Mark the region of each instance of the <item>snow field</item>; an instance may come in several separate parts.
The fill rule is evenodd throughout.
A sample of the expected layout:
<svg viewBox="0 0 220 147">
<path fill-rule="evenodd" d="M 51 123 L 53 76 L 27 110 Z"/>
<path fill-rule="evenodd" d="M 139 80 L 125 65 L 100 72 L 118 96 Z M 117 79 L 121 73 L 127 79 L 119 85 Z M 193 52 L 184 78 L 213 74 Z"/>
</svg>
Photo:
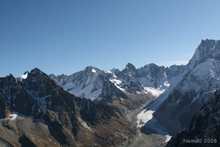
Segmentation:
<svg viewBox="0 0 220 147">
<path fill-rule="evenodd" d="M 136 121 L 138 129 L 139 128 L 140 128 L 144 126 L 147 122 L 153 118 L 153 113 L 156 111 L 148 110 L 150 111 L 142 110 L 137 116 L 137 121 Z"/>
</svg>

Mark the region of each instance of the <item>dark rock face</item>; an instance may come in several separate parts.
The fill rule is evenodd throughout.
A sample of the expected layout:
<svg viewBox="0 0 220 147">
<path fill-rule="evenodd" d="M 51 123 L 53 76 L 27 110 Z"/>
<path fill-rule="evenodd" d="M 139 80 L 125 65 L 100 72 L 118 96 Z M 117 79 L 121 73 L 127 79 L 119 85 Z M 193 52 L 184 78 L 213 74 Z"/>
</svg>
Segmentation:
<svg viewBox="0 0 220 147">
<path fill-rule="evenodd" d="M 9 116 L 9 112 L 10 112 L 6 101 L 5 100 L 2 94 L 0 94 L 0 119 L 1 119 L 5 118 Z"/>
<path fill-rule="evenodd" d="M 188 127 L 190 122 L 191 117 L 195 114 L 198 113 L 199 109 L 201 106 L 203 104 L 201 99 L 197 99 L 197 100 L 193 102 L 193 99 L 196 95 L 193 89 L 192 91 L 191 91 L 187 93 L 183 94 L 177 90 L 174 90 L 169 96 L 161 105 L 157 110 L 154 115 L 156 118 L 162 122 L 163 122 L 163 125 L 170 130 L 171 130 L 170 133 L 174 135 L 175 134 L 177 130 L 182 130 Z"/>
<path fill-rule="evenodd" d="M 100 97 L 101 98 L 103 99 L 101 100 L 108 102 L 113 103 L 114 100 L 117 100 L 121 98 L 126 99 L 128 98 L 126 94 L 125 94 L 120 90 L 116 87 L 115 86 L 115 85 L 106 78 L 103 77 L 103 86 L 102 91 Z"/>
<path fill-rule="evenodd" d="M 125 68 L 125 69 L 122 70 L 122 72 L 123 72 L 130 76 L 134 75 L 136 71 L 136 68 L 133 64 L 129 63 L 128 63 Z"/>
<path fill-rule="evenodd" d="M 37 105 L 35 105 L 33 100 L 29 94 L 25 91 L 18 80 L 16 79 L 11 75 L 5 78 L 0 78 L 0 87 L 1 91 L 0 90 L 1 103 L 2 107 L 3 105 L 5 116 L 9 115 L 7 114 L 8 110 L 17 112 L 23 114 L 27 116 L 35 115 L 37 115 L 32 112 L 39 108 Z"/>
<path fill-rule="evenodd" d="M 173 77 L 177 76 L 182 73 L 184 73 L 184 72 L 186 68 L 186 66 L 185 65 L 181 65 L 177 66 L 178 65 L 173 65 L 168 68 L 166 68 L 167 76 L 168 80 L 169 79 Z"/>
<path fill-rule="evenodd" d="M 0 79 L 0 133 L 0 137 L 3 141 L 2 142 L 14 146 L 24 146 L 24 144 L 31 146 L 68 146 L 115 146 L 127 142 L 127 140 L 136 134 L 136 128 L 132 124 L 122 117 L 117 114 L 115 109 L 108 105 L 98 104 L 94 104 L 91 100 L 87 99 L 78 98 L 71 94 L 65 91 L 60 87 L 55 82 L 39 69 L 35 68 L 28 75 L 26 79 L 18 80 L 11 75 Z M 18 117 L 16 119 L 12 119 L 11 113 L 17 113 Z M 10 134 L 3 136 L 5 130 L 9 130 Z M 50 140 L 55 143 L 49 145 L 50 141 L 46 140 Z M 23 124 L 29 124 L 27 125 L 21 125 Z M 110 99 L 111 95 L 109 95 Z"/>
<path fill-rule="evenodd" d="M 166 68 L 163 66 L 159 66 L 155 64 L 151 63 L 152 64 L 145 65 L 145 66 L 138 69 L 137 68 L 135 75 L 134 73 L 135 80 L 136 78 L 138 82 L 139 81 L 140 84 L 146 87 L 152 87 L 157 88 L 162 85 L 164 84 L 164 82 L 168 81 L 172 78 L 177 76 L 185 72 L 186 66 L 180 65 L 174 65 L 168 68 Z"/>
<path fill-rule="evenodd" d="M 220 145 L 220 99 L 220 95 L 215 92 L 214 99 L 212 96 L 206 97 L 209 101 L 204 105 L 203 105 L 198 115 L 194 115 L 192 118 L 190 125 L 188 129 L 179 133 L 168 142 L 167 147 L 189 147 L 193 146 L 204 147 L 219 147 Z"/>
<path fill-rule="evenodd" d="M 189 62 L 185 67 L 185 73 L 184 73 L 182 68 L 180 66 L 175 68 L 171 66 L 168 70 L 169 75 L 176 75 L 174 71 L 179 72 L 184 74 L 181 80 L 177 85 L 177 86 L 172 89 L 167 98 L 160 106 L 153 115 L 159 120 L 162 121 L 164 126 L 172 130 L 171 134 L 175 134 L 180 131 L 184 130 L 189 127 L 191 117 L 195 114 L 197 114 L 204 103 L 204 99 L 207 97 L 207 93 L 220 88 L 219 78 L 220 76 L 220 69 L 219 71 L 220 63 L 220 41 L 210 40 L 202 40 L 201 44 L 197 48 L 192 58 Z"/>
</svg>

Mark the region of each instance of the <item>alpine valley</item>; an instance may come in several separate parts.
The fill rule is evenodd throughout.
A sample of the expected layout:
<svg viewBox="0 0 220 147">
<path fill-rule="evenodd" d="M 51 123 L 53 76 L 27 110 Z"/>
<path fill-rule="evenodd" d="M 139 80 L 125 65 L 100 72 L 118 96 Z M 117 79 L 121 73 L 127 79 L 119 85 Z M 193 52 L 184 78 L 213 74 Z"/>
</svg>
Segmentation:
<svg viewBox="0 0 220 147">
<path fill-rule="evenodd" d="M 82 147 L 101 147 L 118 146 L 122 147 L 143 146 L 151 147 L 158 146 L 220 146 L 220 89 L 220 41 L 207 39 L 201 41 L 193 56 L 187 65 L 173 65 L 169 67 L 159 66 L 153 63 L 137 68 L 129 62 L 123 70 L 115 69 L 104 71 L 92 66 L 88 66 L 84 70 L 68 75 L 61 75 L 47 74 L 37 68 L 30 71 L 26 71 L 21 77 L 17 78 L 12 75 L 0 78 L 0 146 L 9 147 L 28 147 L 32 146 L 37 147 L 43 146 Z"/>
</svg>

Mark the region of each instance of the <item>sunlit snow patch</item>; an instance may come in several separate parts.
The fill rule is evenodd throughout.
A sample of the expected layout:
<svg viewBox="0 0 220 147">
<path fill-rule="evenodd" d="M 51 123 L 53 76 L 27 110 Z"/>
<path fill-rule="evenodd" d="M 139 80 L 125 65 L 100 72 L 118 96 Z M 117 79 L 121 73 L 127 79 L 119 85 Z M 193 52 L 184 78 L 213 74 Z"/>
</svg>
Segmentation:
<svg viewBox="0 0 220 147">
<path fill-rule="evenodd" d="M 157 97 L 162 94 L 165 90 L 166 89 L 162 89 L 150 87 L 144 87 L 144 88 L 146 92 L 150 92 L 153 96 Z"/>
<path fill-rule="evenodd" d="M 26 72 L 22 75 L 21 76 L 20 78 L 22 79 L 26 79 L 28 75 L 28 72 Z"/>
<path fill-rule="evenodd" d="M 142 111 L 137 115 L 137 127 L 140 128 L 144 126 L 147 122 L 153 118 L 153 113 L 156 111 L 150 110 L 147 111 L 146 109 Z"/>
<path fill-rule="evenodd" d="M 139 128 L 143 127 L 148 128 L 154 131 L 158 134 L 164 135 L 166 138 L 165 142 L 166 141 L 170 141 L 169 140 L 171 136 L 169 136 L 168 130 L 165 128 L 160 124 L 159 123 L 155 117 L 153 117 L 153 113 L 156 112 L 152 110 L 148 110 L 144 109 L 146 110 L 140 111 L 142 112 L 138 114 L 137 119 L 137 127 Z M 148 124 L 147 126 L 145 125 Z"/>
<path fill-rule="evenodd" d="M 10 114 L 9 119 L 11 120 L 15 120 L 16 119 L 18 115 L 16 114 Z"/>
<path fill-rule="evenodd" d="M 95 69 L 93 67 L 92 71 L 93 73 L 97 73 Z"/>
<path fill-rule="evenodd" d="M 165 135 L 166 139 L 165 142 L 168 142 L 171 138 L 173 136 Z"/>
<path fill-rule="evenodd" d="M 123 87 L 122 89 L 119 85 L 123 82 L 121 80 L 115 79 L 110 79 L 111 82 L 114 83 L 115 86 L 119 89 L 124 92 L 126 91 Z"/>
</svg>

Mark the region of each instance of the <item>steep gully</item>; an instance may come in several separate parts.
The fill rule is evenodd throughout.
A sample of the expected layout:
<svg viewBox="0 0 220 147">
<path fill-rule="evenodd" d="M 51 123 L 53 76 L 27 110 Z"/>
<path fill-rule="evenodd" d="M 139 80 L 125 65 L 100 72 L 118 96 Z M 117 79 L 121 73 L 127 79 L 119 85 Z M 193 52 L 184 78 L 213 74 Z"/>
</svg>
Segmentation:
<svg viewBox="0 0 220 147">
<path fill-rule="evenodd" d="M 156 131 L 152 129 L 154 128 L 144 127 L 137 127 L 139 128 L 138 133 L 138 135 L 132 140 L 128 143 L 128 147 L 134 147 L 138 146 L 141 147 L 145 147 L 146 145 L 149 147 L 161 147 L 166 145 L 166 143 L 170 138 L 171 137 L 166 137 L 169 135 L 164 130 L 164 129 L 159 130 L 161 127 L 158 129 L 157 130 L 158 132 L 154 132 Z M 139 108 L 128 113 L 127 112 L 126 118 L 130 121 L 135 125 L 138 126 L 138 118 L 137 118 L 140 113 L 141 115 L 141 112 L 147 110 L 145 109 L 149 107 L 156 103 L 158 102 L 156 100 L 154 101 L 148 105 L 147 104 L 143 104 L 142 107 Z M 150 113 L 148 114 L 152 115 L 151 110 L 149 110 L 145 113 Z M 161 132 L 165 132 L 165 133 L 167 136 L 163 134 L 158 133 Z M 158 122 L 157 123 L 159 126 Z"/>
<path fill-rule="evenodd" d="M 140 108 L 128 113 L 127 115 L 127 119 L 137 126 L 139 129 L 139 136 L 137 136 L 135 140 L 130 144 L 130 147 L 139 146 L 146 146 L 146 144 L 153 147 L 160 146 L 165 146 L 166 142 L 168 142 L 169 141 L 171 137 L 169 132 L 166 128 L 162 126 L 158 120 L 154 117 L 153 118 L 153 114 L 159 107 L 168 96 L 171 91 L 178 83 L 177 81 L 180 81 L 185 73 L 183 73 L 178 76 L 170 80 L 170 85 L 165 91 L 160 93 L 161 94 L 155 95 L 156 99 L 149 104 L 145 104 L 140 107 Z"/>
<path fill-rule="evenodd" d="M 219 88 L 219 53 L 220 49 L 219 45 L 220 41 L 207 40 L 203 40 L 197 49 L 195 53 L 192 58 L 186 66 L 185 70 L 181 74 L 171 78 L 169 81 L 170 85 L 161 95 L 157 97 L 155 101 L 148 105 L 136 115 L 138 117 L 134 121 L 140 129 L 141 132 L 147 135 L 158 134 L 166 136 L 167 142 L 170 138 L 169 134 L 173 135 L 178 131 L 184 129 L 184 125 L 187 126 L 186 123 L 180 123 L 178 127 L 167 126 L 167 122 L 160 123 L 157 118 L 162 119 L 166 119 L 166 121 L 173 120 L 181 120 L 182 118 L 186 120 L 190 120 L 191 116 L 186 110 L 182 108 L 188 107 L 192 109 L 187 110 L 193 110 L 189 113 L 197 113 L 192 108 L 199 109 L 203 103 L 204 105 L 203 99 L 198 99 L 198 97 L 201 97 L 203 93 L 207 91 L 211 91 Z M 178 114 L 183 114 L 178 117 L 172 116 L 173 112 L 177 112 L 179 110 Z M 175 94 L 175 90 L 176 91 L 180 92 L 180 95 Z M 190 93 L 190 90 L 194 90 L 194 93 Z M 165 129 L 161 124 L 166 125 Z M 179 121 L 177 124 L 172 123 L 178 126 Z M 195 103 L 192 102 L 196 99 Z M 188 103 L 184 103 L 187 101 L 188 99 Z M 169 108 L 166 106 L 169 105 Z M 173 93 L 170 92 L 173 91 Z M 160 111 L 157 110 L 160 109 Z M 168 130 L 166 129 L 168 127 Z"/>
</svg>

